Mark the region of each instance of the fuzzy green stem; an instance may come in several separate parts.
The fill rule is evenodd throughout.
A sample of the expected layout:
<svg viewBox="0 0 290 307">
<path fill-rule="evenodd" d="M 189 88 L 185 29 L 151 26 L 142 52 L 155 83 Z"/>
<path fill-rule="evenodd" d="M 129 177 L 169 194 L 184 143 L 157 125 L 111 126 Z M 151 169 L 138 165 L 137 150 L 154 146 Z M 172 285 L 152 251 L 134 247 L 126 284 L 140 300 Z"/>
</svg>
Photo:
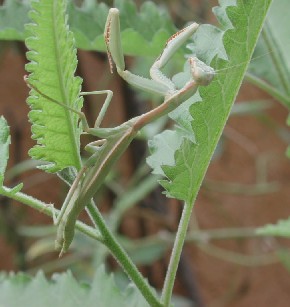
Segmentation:
<svg viewBox="0 0 290 307">
<path fill-rule="evenodd" d="M 113 234 L 107 226 L 101 214 L 96 206 L 91 206 L 91 210 L 93 207 L 94 209 L 90 211 L 91 218 L 93 219 L 95 224 L 96 224 L 104 239 L 104 243 L 122 267 L 131 280 L 133 281 L 149 304 L 155 307 L 162 306 L 153 290 L 138 270 L 137 268 L 120 244 L 118 243 Z"/>
<path fill-rule="evenodd" d="M 184 206 L 177 233 L 169 263 L 163 288 L 162 293 L 161 301 L 165 307 L 170 306 L 170 303 L 174 284 L 180 258 L 185 240 L 188 227 L 190 221 L 191 213 L 193 208 L 194 202 L 190 204 L 185 203 Z"/>
<path fill-rule="evenodd" d="M 5 187 L 1 187 L 0 194 L 20 202 L 41 212 L 51 217 L 55 214 L 56 216 L 58 215 L 60 211 L 54 208 L 51 204 L 47 204 L 41 201 L 23 193 L 22 192 L 12 193 L 12 189 Z M 98 241 L 103 242 L 104 240 L 99 232 L 91 227 L 79 221 L 77 221 L 76 225 L 76 229 L 77 229 L 83 233 L 88 235 L 90 237 Z"/>
</svg>

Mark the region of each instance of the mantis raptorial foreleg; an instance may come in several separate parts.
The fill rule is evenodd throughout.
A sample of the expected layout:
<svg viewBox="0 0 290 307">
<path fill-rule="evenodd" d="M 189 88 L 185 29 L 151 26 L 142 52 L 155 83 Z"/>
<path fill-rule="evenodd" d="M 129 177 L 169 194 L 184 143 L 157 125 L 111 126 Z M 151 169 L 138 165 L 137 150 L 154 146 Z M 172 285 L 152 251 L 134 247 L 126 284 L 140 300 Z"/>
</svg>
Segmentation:
<svg viewBox="0 0 290 307">
<path fill-rule="evenodd" d="M 109 11 L 104 34 L 111 72 L 113 71 L 113 63 L 115 63 L 118 74 L 126 81 L 130 84 L 145 91 L 163 96 L 167 98 L 174 96 L 179 99 L 178 92 L 188 91 L 189 88 L 187 84 L 183 89 L 178 90 L 174 82 L 164 75 L 161 70 L 176 52 L 196 31 L 199 25 L 197 23 L 193 23 L 171 36 L 168 40 L 162 53 L 153 64 L 150 70 L 151 79 L 144 78 L 134 74 L 125 69 L 124 55 L 123 54 L 120 37 L 120 32 L 119 9 L 113 8 Z M 188 81 L 195 81 L 195 86 L 202 85 L 207 85 L 212 79 L 214 75 L 214 70 L 199 60 L 195 56 L 188 59 L 192 74 L 192 80 Z M 204 75 L 199 79 L 201 71 Z M 202 69 L 198 68 L 202 65 Z"/>
<path fill-rule="evenodd" d="M 92 92 L 96 94 L 106 93 L 107 97 L 93 128 L 89 128 L 84 114 L 69 107 L 43 94 L 36 89 L 35 90 L 53 102 L 58 104 L 69 110 L 78 114 L 82 123 L 84 131 L 102 139 L 86 145 L 86 148 L 92 155 L 86 162 L 74 181 L 62 207 L 61 212 L 57 218 L 58 230 L 57 228 L 56 248 L 61 251 L 60 255 L 68 249 L 73 239 L 75 224 L 79 214 L 83 209 L 91 200 L 102 184 L 113 165 L 117 161 L 127 148 L 136 135 L 139 130 L 147 124 L 160 117 L 167 114 L 178 106 L 195 93 L 199 86 L 204 86 L 210 83 L 214 75 L 214 70 L 199 60 L 195 57 L 190 57 L 188 61 L 191 73 L 189 79 L 182 88 L 178 88 L 175 83 L 163 74 L 161 70 L 171 58 L 174 54 L 198 28 L 198 24 L 194 23 L 170 37 L 165 46 L 164 50 L 151 67 L 150 72 L 151 79 L 144 78 L 133 74 L 125 69 L 125 64 L 120 35 L 119 11 L 115 9 L 110 9 L 106 24 L 104 35 L 107 48 L 111 71 L 113 70 L 113 63 L 115 63 L 120 76 L 130 84 L 148 92 L 160 95 L 164 97 L 163 103 L 154 109 L 146 113 L 131 119 L 121 125 L 114 128 L 99 128 L 112 97 L 112 93 L 108 91 Z M 84 92 L 82 95 L 92 94 Z"/>
</svg>

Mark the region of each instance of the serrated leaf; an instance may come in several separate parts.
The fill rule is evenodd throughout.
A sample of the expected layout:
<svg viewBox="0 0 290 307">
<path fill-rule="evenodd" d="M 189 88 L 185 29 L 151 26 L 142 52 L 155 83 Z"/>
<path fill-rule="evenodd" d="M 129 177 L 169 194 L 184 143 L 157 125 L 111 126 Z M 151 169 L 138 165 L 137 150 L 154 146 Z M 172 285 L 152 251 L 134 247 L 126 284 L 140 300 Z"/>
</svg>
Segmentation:
<svg viewBox="0 0 290 307">
<path fill-rule="evenodd" d="M 30 35 L 26 40 L 26 44 L 29 50 L 26 57 L 31 61 L 26 66 L 26 70 L 30 73 L 28 81 L 34 88 L 30 91 L 30 95 L 27 101 L 32 109 L 29 114 L 29 118 L 32 124 L 32 128 L 33 138 L 37 140 L 38 145 L 31 149 L 29 153 L 32 158 L 39 160 L 47 161 L 49 164 L 39 167 L 50 172 L 55 172 L 70 166 L 79 168 L 80 164 L 79 149 L 79 139 L 81 131 L 78 127 L 78 115 L 67 109 L 55 103 L 51 99 L 58 101 L 76 110 L 80 110 L 82 103 L 82 99 L 79 95 L 82 80 L 74 75 L 77 65 L 76 50 L 73 35 L 69 30 L 67 24 L 67 19 L 64 0 L 44 0 L 40 1 L 34 0 L 31 3 L 32 9 L 30 16 L 33 22 L 26 27 Z"/>
<path fill-rule="evenodd" d="M 211 158 L 230 112 L 233 103 L 236 96 L 252 54 L 269 6 L 271 0 L 245 2 L 240 0 L 238 1 L 220 1 L 220 7 L 214 10 L 221 22 L 225 32 L 221 33 L 220 31 L 208 30 L 211 26 L 201 26 L 194 37 L 194 46 L 203 46 L 202 50 L 195 47 L 193 51 L 197 56 L 214 67 L 216 71 L 224 70 L 217 74 L 212 83 L 207 87 L 200 87 L 199 91 L 202 101 L 193 103 L 190 107 L 190 114 L 193 119 L 189 131 L 193 130 L 197 142 L 193 142 L 187 138 L 184 139 L 180 147 L 175 153 L 175 165 L 162 166 L 163 162 L 160 159 L 160 165 L 167 178 L 161 182 L 162 186 L 166 189 L 167 196 L 177 198 L 184 201 L 189 204 L 192 204 L 196 196 Z M 218 49 L 214 46 L 222 37 L 222 40 L 228 61 L 218 58 L 218 56 L 225 58 L 224 52 L 220 52 L 220 46 Z M 176 111 L 171 116 L 179 123 L 181 118 L 176 118 Z M 159 148 L 157 141 L 154 148 Z M 234 66 L 234 70 L 229 68 Z"/>
<path fill-rule="evenodd" d="M 272 236 L 289 237 L 290 237 L 290 217 L 286 220 L 280 220 L 275 224 L 269 224 L 259 228 L 255 231 L 259 234 Z"/>
<path fill-rule="evenodd" d="M 5 171 L 6 171 L 7 164 L 9 157 L 9 147 L 11 139 L 10 134 L 10 130 L 6 120 L 2 115 L 0 118 L 0 167 L 0 188 L 3 184 Z"/>
<path fill-rule="evenodd" d="M 116 285 L 113 276 L 106 274 L 104 268 L 102 267 L 97 270 L 91 285 L 77 282 L 70 272 L 54 275 L 51 280 L 47 280 L 43 273 L 39 272 L 33 279 L 26 274 L 20 273 L 16 274 L 2 275 L 0 279 L 0 305 L 7 307 L 19 307 L 23 306 L 38 307 L 40 306 L 45 307 L 73 307 L 80 306 L 84 307 L 99 306 L 129 306 L 144 307 L 148 305 L 135 286 L 131 284 L 124 290 L 119 289 Z"/>
<path fill-rule="evenodd" d="M 177 131 L 167 130 L 155 136 L 152 140 L 148 142 L 151 154 L 146 160 L 147 164 L 153 169 L 152 173 L 158 175 L 165 176 L 164 172 L 162 168 L 163 165 L 169 165 L 173 166 L 175 163 L 174 155 L 176 151 L 181 145 L 183 139 L 183 135 Z"/>
</svg>

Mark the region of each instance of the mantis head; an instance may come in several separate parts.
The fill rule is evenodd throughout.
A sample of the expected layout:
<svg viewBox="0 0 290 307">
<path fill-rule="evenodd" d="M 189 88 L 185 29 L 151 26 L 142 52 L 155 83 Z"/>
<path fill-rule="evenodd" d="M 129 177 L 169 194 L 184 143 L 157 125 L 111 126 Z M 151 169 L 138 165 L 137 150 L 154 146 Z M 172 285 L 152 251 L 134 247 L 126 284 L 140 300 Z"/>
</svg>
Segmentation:
<svg viewBox="0 0 290 307">
<path fill-rule="evenodd" d="M 207 65 L 196 57 L 190 57 L 189 60 L 190 67 L 193 80 L 199 85 L 206 86 L 210 83 L 215 75 L 215 73 L 214 69 Z"/>
</svg>

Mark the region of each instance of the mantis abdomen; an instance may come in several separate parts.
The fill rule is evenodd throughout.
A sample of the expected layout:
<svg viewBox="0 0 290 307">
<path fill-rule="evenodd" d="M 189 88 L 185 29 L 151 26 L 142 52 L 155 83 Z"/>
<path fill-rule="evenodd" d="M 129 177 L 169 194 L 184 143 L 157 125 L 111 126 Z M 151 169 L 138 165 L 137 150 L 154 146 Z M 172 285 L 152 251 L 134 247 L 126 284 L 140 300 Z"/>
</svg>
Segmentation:
<svg viewBox="0 0 290 307">
<path fill-rule="evenodd" d="M 138 118 L 137 117 L 132 120 L 125 123 L 127 124 L 118 127 L 120 132 L 110 137 L 108 137 L 106 141 L 96 153 L 95 163 L 84 173 L 83 177 L 70 195 L 67 203 L 64 211 L 58 222 L 57 234 L 55 244 L 55 248 L 61 251 L 60 255 L 67 251 L 73 239 L 76 221 L 80 213 L 91 200 L 103 183 L 106 177 L 110 171 L 114 163 L 118 160 L 128 147 L 136 135 L 136 132 L 134 128 L 134 124 Z"/>
</svg>

